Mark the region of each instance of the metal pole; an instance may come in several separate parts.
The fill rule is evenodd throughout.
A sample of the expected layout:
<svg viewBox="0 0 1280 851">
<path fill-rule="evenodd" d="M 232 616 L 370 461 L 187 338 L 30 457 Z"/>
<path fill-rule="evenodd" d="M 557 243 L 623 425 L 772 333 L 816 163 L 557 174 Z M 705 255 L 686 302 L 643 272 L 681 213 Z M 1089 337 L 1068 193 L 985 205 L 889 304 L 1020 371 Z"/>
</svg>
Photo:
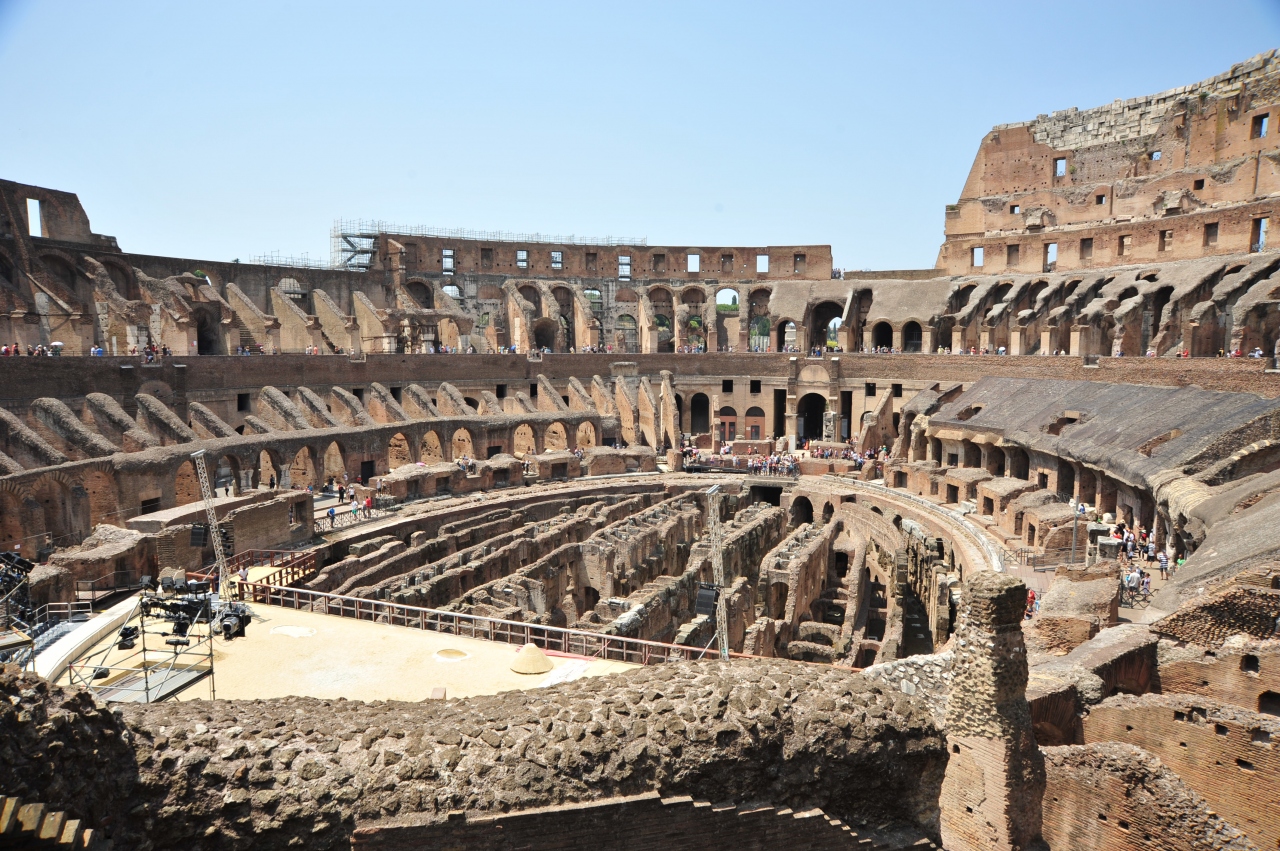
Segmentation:
<svg viewBox="0 0 1280 851">
<path fill-rule="evenodd" d="M 729 648 L 727 628 L 727 605 L 721 534 L 720 513 L 720 489 L 718 485 L 712 487 L 708 493 L 708 504 L 710 527 L 710 542 L 712 553 L 713 580 L 717 588 L 716 620 L 718 641 L 721 659 L 725 660 L 729 659 Z"/>
<path fill-rule="evenodd" d="M 1074 564 L 1075 562 L 1077 534 L 1079 512 L 1077 511 L 1073 515 L 1073 528 L 1071 554 L 1070 563 Z"/>
</svg>

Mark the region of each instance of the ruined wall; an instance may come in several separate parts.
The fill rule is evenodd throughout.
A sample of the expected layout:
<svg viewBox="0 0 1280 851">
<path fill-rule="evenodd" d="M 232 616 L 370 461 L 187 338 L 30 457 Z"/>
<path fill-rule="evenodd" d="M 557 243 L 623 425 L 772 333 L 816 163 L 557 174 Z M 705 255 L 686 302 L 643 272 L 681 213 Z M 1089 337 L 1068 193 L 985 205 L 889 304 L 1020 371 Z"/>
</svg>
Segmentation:
<svg viewBox="0 0 1280 851">
<path fill-rule="evenodd" d="M 1209 848 L 1225 851 L 1250 851 L 1258 847 L 1214 811 L 1208 804 L 1156 758 L 1137 748 L 1125 744 L 1105 743 L 1085 746 L 1052 747 L 1044 749 L 1047 780 L 1043 822 L 1044 838 L 1051 848 L 1093 848 L 1123 851 L 1157 848 L 1170 851 L 1190 851 Z"/>
<path fill-rule="evenodd" d="M 1280 846 L 1280 719 L 1198 697 L 1166 694 L 1114 697 L 1091 709 L 1083 722 L 1085 742 L 1123 742 L 1145 750 L 1156 757 L 1210 805 L 1225 820 L 1246 833 L 1261 849 Z"/>
</svg>

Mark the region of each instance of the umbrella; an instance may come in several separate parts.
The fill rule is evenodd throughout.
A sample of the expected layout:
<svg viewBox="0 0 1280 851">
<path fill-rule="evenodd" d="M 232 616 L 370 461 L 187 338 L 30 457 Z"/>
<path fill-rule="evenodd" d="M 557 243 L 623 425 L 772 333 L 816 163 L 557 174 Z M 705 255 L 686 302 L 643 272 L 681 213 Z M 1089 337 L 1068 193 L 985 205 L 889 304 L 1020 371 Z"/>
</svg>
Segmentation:
<svg viewBox="0 0 1280 851">
<path fill-rule="evenodd" d="M 49 345 L 60 347 L 64 346 L 64 343 L 63 343 L 59 341 L 54 342 Z"/>
</svg>

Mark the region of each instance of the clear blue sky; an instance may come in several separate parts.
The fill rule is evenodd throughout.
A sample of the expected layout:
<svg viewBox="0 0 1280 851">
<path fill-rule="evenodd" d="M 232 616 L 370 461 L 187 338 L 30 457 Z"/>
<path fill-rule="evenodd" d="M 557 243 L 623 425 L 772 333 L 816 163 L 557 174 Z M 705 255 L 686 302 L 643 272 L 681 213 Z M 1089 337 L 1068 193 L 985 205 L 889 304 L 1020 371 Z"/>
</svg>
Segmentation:
<svg viewBox="0 0 1280 851">
<path fill-rule="evenodd" d="M 942 239 L 943 207 L 957 198 L 982 134 L 992 126 L 1071 106 L 1085 108 L 1198 81 L 1280 43 L 1280 0 L 1035 3 L 520 3 L 140 2 L 0 0 L 0 71 L 8 108 L 0 143 L 0 177 L 79 193 L 96 231 L 117 236 L 124 250 L 222 260 L 276 251 L 328 259 L 328 232 L 334 218 L 380 218 L 394 223 L 596 236 L 646 236 L 651 244 L 737 245 L 831 243 L 838 266 L 851 269 L 931 267 Z"/>
</svg>

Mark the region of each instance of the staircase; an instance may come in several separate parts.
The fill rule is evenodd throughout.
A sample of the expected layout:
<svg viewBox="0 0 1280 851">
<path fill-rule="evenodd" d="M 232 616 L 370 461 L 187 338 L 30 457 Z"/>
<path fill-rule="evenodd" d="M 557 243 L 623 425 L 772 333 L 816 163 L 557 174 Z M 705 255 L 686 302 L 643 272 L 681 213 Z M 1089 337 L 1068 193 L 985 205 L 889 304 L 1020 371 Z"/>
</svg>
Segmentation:
<svg viewBox="0 0 1280 851">
<path fill-rule="evenodd" d="M 244 323 L 238 312 L 233 314 L 231 326 L 238 334 L 238 340 L 237 345 L 244 349 L 260 353 L 262 352 L 262 348 L 255 338 L 250 330 Z"/>
<path fill-rule="evenodd" d="M 322 340 L 328 349 L 330 354 L 337 354 L 337 346 L 332 341 L 322 327 L 320 330 Z"/>
<path fill-rule="evenodd" d="M 81 820 L 71 818 L 63 811 L 49 811 L 46 805 L 38 803 L 23 803 L 21 799 L 14 797 L 2 797 L 0 801 L 0 846 L 17 851 L 41 849 L 88 849 L 92 851 L 106 851 L 112 847 L 112 843 L 102 838 L 97 830 L 83 827 Z"/>
</svg>

